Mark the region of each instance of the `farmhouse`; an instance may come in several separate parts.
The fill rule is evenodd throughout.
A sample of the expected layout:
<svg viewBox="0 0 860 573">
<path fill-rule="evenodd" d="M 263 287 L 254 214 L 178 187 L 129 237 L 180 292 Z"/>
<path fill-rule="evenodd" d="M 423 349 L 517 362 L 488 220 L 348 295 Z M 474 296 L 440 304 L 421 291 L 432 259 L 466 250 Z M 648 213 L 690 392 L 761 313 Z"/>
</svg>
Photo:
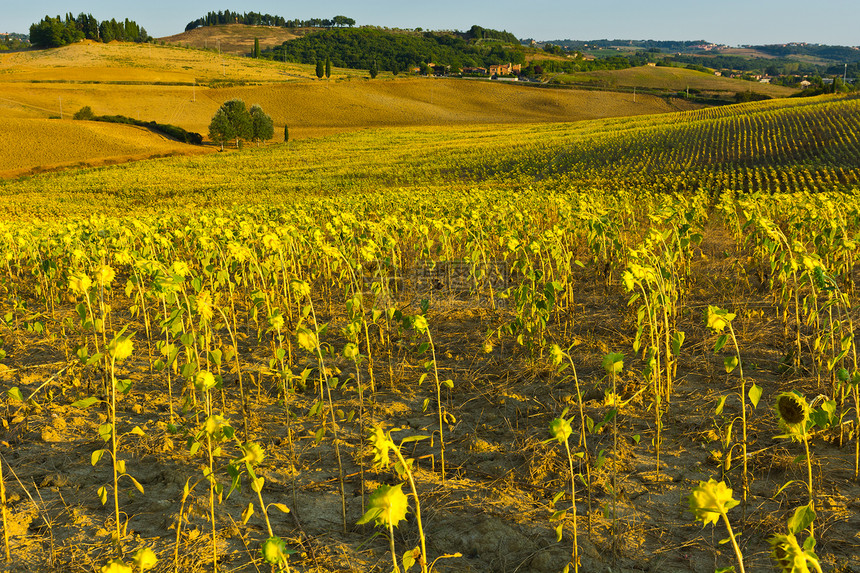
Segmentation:
<svg viewBox="0 0 860 573">
<path fill-rule="evenodd" d="M 504 75 L 519 74 L 521 71 L 521 64 L 516 64 L 506 63 L 508 64 L 493 65 L 489 66 L 489 75 Z"/>
</svg>

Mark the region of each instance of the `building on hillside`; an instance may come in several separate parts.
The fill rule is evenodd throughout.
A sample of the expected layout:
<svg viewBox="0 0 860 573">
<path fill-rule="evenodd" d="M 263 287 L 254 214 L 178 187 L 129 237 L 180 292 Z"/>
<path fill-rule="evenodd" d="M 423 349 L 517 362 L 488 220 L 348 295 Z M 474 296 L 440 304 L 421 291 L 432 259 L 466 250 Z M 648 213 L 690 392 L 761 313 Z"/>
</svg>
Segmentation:
<svg viewBox="0 0 860 573">
<path fill-rule="evenodd" d="M 656 67 L 656 63 L 654 62 L 648 62 L 646 65 L 650 67 Z"/>
<path fill-rule="evenodd" d="M 489 73 L 492 77 L 492 75 L 501 76 L 515 74 L 519 75 L 521 72 L 521 64 L 516 64 L 506 63 L 508 64 L 493 65 L 489 66 Z"/>
<path fill-rule="evenodd" d="M 800 87 L 804 89 L 809 87 L 813 84 L 809 81 L 807 80 L 802 80 L 799 84 Z"/>
<path fill-rule="evenodd" d="M 486 75 L 488 72 L 487 68 L 479 67 L 464 67 L 461 71 L 465 74 L 481 74 Z"/>
</svg>

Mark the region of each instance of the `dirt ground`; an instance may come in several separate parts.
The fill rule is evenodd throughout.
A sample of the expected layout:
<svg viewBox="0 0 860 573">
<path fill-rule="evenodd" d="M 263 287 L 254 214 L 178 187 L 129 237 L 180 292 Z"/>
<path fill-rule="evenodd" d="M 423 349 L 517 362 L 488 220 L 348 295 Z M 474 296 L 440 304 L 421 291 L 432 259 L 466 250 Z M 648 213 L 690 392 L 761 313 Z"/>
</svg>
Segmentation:
<svg viewBox="0 0 860 573">
<path fill-rule="evenodd" d="M 591 475 L 591 500 L 582 482 L 577 482 L 578 540 L 582 571 L 709 572 L 735 563 L 722 523 L 702 527 L 688 510 L 687 496 L 700 481 L 721 476 L 719 425 L 740 413 L 737 398 L 729 399 L 722 417 L 714 412 L 720 396 L 737 390 L 737 373 L 727 375 L 712 350 L 715 336 L 705 329 L 703 310 L 711 303 L 735 311 L 747 380 L 764 388 L 762 400 L 749 416 L 750 499 L 729 512 L 749 571 L 773 571 L 767 537 L 784 532 L 787 518 L 807 501 L 802 446 L 781 438 L 772 404 L 778 391 L 800 390 L 810 399 L 829 392 L 810 375 L 781 374 L 782 328 L 769 296 L 757 290 L 755 273 L 737 275 L 735 246 L 715 228 L 706 236 L 681 321 L 686 336 L 673 399 L 664 415 L 663 449 L 657 474 L 653 446 L 654 420 L 639 358 L 631 351 L 634 317 L 620 288 L 596 282 L 590 269 L 578 270 L 573 323 L 552 326 L 559 345 L 570 346 L 583 394 L 585 415 L 599 422 L 610 409 L 603 401 L 610 384 L 600 363 L 607 351 L 626 354 L 618 392 L 628 403 L 620 409 L 617 452 L 610 423 L 588 437 L 587 449 L 578 446 L 579 418 L 573 420 L 572 450 L 587 453 L 574 470 Z M 375 345 L 374 381 L 378 392 L 365 400 L 366 428 L 379 423 L 398 440 L 418 434 L 434 438 L 405 444 L 403 454 L 412 460 L 430 559 L 460 552 L 437 563 L 437 571 L 487 573 L 557 573 L 571 556 L 573 525 L 569 516 L 559 543 L 550 516 L 570 503 L 553 497 L 571 486 L 564 449 L 549 438 L 548 423 L 566 408 L 577 413 L 575 383 L 552 369 L 546 357 L 534 360 L 511 340 L 495 340 L 489 349 L 485 333 L 510 318 L 504 306 L 494 310 L 487 300 L 441 292 L 430 298 L 428 315 L 441 378 L 453 380 L 453 389 L 443 391 L 446 477 L 443 482 L 433 374 L 419 385 L 427 356 L 416 353 L 422 340 L 409 330 L 394 341 L 390 365 L 381 345 Z M 73 352 L 76 336 L 65 336 L 58 320 L 41 336 L 9 323 L 0 328 L 6 355 L 0 370 L 5 405 L 0 445 L 8 506 L 7 523 L 12 556 L 3 571 L 96 571 L 119 554 L 110 541 L 114 525 L 110 460 L 91 465 L 91 453 L 105 446 L 97 428 L 108 419 L 103 407 L 79 408 L 70 404 L 97 391 L 101 372 L 78 364 Z M 223 393 L 216 393 L 215 405 L 232 424 L 241 440 L 259 441 L 267 455 L 258 473 L 265 478 L 264 500 L 288 505 L 290 514 L 270 508 L 271 527 L 296 553 L 289 558 L 292 572 L 391 571 L 387 538 L 371 525 L 356 525 L 367 497 L 378 485 L 400 483 L 393 471 L 370 469 L 372 453 L 362 435 L 358 414 L 348 422 L 349 412 L 360 408 L 353 362 L 330 357 L 325 366 L 343 382 L 332 389 L 343 468 L 346 517 L 344 532 L 337 460 L 331 431 L 317 444 L 320 417 L 309 414 L 319 394 L 314 375 L 284 402 L 269 366 L 272 349 L 251 334 L 240 347 L 243 388 L 250 398 L 247 428 L 243 424 L 236 371 L 225 366 Z M 119 375 L 134 382 L 117 406 L 120 433 L 139 427 L 144 435 L 124 435 L 121 450 L 128 471 L 145 490 L 141 495 L 129 480 L 120 480 L 120 507 L 128 528 L 122 546 L 126 558 L 140 547 L 151 547 L 160 559 L 154 571 L 213 571 L 208 486 L 203 476 L 204 455 L 190 455 L 183 427 L 195 428 L 199 410 L 180 406 L 190 393 L 174 378 L 173 432 L 165 372 L 150 371 L 143 325 L 135 325 L 135 357 L 119 365 Z M 813 439 L 817 550 L 826 571 L 860 572 L 860 486 L 853 476 L 853 442 L 825 434 Z M 248 482 L 226 498 L 231 478 L 223 471 L 215 472 L 226 496 L 214 509 L 219 571 L 269 571 L 258 550 L 268 531 Z M 394 531 L 398 554 L 419 545 L 413 500 L 409 518 Z M 331 321 L 329 340 L 337 348 L 344 315 L 335 305 L 331 313 L 320 309 L 322 323 Z M 739 459 L 724 475 L 740 498 Z M 297 351 L 293 372 L 313 366 L 313 356 Z M 417 313 L 419 303 L 405 295 L 398 302 L 404 313 Z M 256 514 L 244 525 L 241 513 L 253 502 Z M 6 394 L 14 386 L 29 400 L 21 403 Z M 107 484 L 110 500 L 103 506 L 96 491 Z M 183 486 L 199 482 L 182 506 Z M 613 468 L 617 471 L 617 495 L 611 489 Z M 178 540 L 176 528 L 183 506 L 183 525 Z M 368 394 L 367 364 L 360 374 Z M 225 445 L 223 463 L 236 453 Z"/>
</svg>

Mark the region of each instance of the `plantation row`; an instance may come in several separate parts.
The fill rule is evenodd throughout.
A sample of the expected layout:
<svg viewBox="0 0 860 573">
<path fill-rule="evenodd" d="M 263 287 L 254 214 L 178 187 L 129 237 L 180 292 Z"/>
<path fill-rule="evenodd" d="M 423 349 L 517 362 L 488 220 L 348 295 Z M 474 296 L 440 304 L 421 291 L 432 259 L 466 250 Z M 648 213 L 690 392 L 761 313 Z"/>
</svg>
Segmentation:
<svg viewBox="0 0 860 573">
<path fill-rule="evenodd" d="M 282 570 L 506 570 L 602 570 L 636 554 L 663 571 L 657 548 L 672 538 L 672 560 L 688 551 L 715 556 L 688 566 L 697 571 L 731 564 L 765 570 L 771 550 L 811 569 L 856 566 L 854 497 L 860 466 L 860 374 L 854 337 L 858 301 L 855 272 L 860 215 L 856 192 L 832 191 L 853 185 L 854 101 L 823 101 L 721 110 L 719 118 L 687 121 L 684 115 L 598 122 L 581 126 L 370 132 L 263 150 L 35 177 L 3 185 L 5 220 L 0 223 L 2 364 L 6 405 L 2 476 L 15 501 L 1 491 L 7 556 L 27 555 L 30 569 L 81 564 L 75 543 L 44 543 L 45 551 L 28 553 L 7 526 L 26 512 L 28 490 L 5 471 L 30 471 L 22 456 L 47 442 L 65 419 L 80 429 L 62 458 L 85 461 L 73 507 L 93 522 L 86 560 L 113 572 L 135 568 L 252 570 L 267 563 Z M 712 165 L 706 140 L 725 152 L 746 139 L 753 168 Z M 794 154 L 771 152 L 805 122 L 826 134 Z M 745 193 L 746 189 L 778 190 L 800 176 L 829 192 Z M 695 520 L 727 528 L 731 544 L 708 543 Z M 47 496 L 54 482 L 67 508 L 72 490 L 46 471 L 36 479 Z M 459 521 L 499 544 L 452 532 Z M 54 373 L 36 381 L 23 373 L 48 366 Z M 163 508 L 155 527 L 143 524 L 153 507 Z M 691 512 L 677 521 L 679 499 L 688 498 Z M 124 214 L 115 218 L 86 214 L 115 208 Z M 637 543 L 638 527 L 660 534 Z M 518 500 L 515 510 L 497 505 L 507 497 Z M 383 540 L 368 541 L 372 522 Z M 789 457 L 778 472 L 778 451 Z M 505 524 L 487 530 L 501 513 Z"/>
</svg>

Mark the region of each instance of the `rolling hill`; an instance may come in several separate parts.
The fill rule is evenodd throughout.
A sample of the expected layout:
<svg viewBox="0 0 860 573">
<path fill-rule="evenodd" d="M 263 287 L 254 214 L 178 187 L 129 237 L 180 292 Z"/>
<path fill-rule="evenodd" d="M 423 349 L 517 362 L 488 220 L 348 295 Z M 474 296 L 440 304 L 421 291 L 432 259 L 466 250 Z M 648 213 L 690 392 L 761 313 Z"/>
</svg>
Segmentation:
<svg viewBox="0 0 860 573">
<path fill-rule="evenodd" d="M 36 149 L 48 131 L 40 131 L 39 124 L 16 121 L 63 116 L 62 140 L 89 142 L 88 129 L 74 136 L 80 125 L 66 120 L 81 107 L 90 106 L 96 115 L 121 115 L 175 125 L 206 135 L 211 117 L 223 102 L 236 96 L 250 105 L 258 102 L 275 121 L 278 138 L 287 124 L 292 138 L 298 139 L 372 127 L 466 124 L 507 124 L 568 121 L 666 112 L 695 107 L 683 101 L 640 95 L 635 102 L 630 94 L 562 89 L 546 89 L 482 81 L 404 77 L 382 74 L 372 82 L 359 71 L 335 69 L 330 80 L 317 80 L 310 66 L 273 62 L 168 46 L 83 42 L 61 48 L 0 55 L 0 120 L 0 134 L 20 147 Z M 17 162 L 10 153 L 1 170 L 8 171 L 106 158 L 101 145 L 76 145 L 76 156 L 32 154 L 30 160 Z M 122 156 L 138 156 L 139 149 L 128 149 Z M 115 136 L 120 139 L 128 132 L 120 129 Z M 102 125 L 99 130 L 119 129 Z M 43 124 L 56 129 L 57 122 Z"/>
<path fill-rule="evenodd" d="M 772 97 L 788 97 L 798 91 L 792 88 L 725 77 L 679 67 L 641 66 L 619 70 L 603 70 L 558 76 L 557 80 L 563 83 L 582 84 L 610 88 L 634 88 L 680 92 L 689 89 L 713 95 L 722 95 L 748 91 Z"/>
<path fill-rule="evenodd" d="M 242 24 L 228 24 L 224 25 L 198 27 L 179 34 L 158 38 L 158 41 L 171 45 L 190 47 L 200 49 L 209 49 L 239 56 L 245 56 L 253 52 L 255 38 L 259 39 L 260 47 L 264 49 L 280 45 L 284 42 L 299 37 L 310 29 L 298 28 L 300 29 L 269 26 L 249 26 Z"/>
</svg>

